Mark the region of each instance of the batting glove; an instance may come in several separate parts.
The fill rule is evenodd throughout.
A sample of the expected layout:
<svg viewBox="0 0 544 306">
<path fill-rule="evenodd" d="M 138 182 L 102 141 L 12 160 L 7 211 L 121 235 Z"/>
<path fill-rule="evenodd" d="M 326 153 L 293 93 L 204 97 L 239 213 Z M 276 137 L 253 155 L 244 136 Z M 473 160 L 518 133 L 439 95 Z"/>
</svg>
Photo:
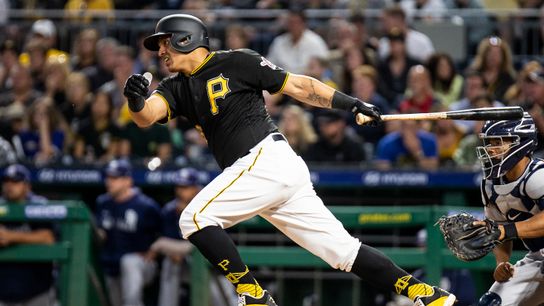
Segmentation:
<svg viewBox="0 0 544 306">
<path fill-rule="evenodd" d="M 150 85 L 147 79 L 143 75 L 137 74 L 132 74 L 127 80 L 124 87 L 124 94 L 128 101 L 129 109 L 133 112 L 138 112 L 142 110 L 145 105 L 145 99 L 148 93 L 148 86 Z"/>
<path fill-rule="evenodd" d="M 351 111 L 355 116 L 359 113 L 372 118 L 371 125 L 377 125 L 380 121 L 381 123 L 381 112 L 378 107 L 372 104 L 364 102 L 358 99 L 357 98 L 355 102 L 351 110 Z"/>
</svg>

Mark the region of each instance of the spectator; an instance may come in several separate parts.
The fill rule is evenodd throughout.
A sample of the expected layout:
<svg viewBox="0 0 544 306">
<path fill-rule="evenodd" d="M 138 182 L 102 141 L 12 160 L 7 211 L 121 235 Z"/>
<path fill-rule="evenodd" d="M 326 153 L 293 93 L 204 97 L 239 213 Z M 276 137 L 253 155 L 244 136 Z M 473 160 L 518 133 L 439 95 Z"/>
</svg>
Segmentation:
<svg viewBox="0 0 544 306">
<path fill-rule="evenodd" d="M 450 105 L 450 110 L 461 110 L 466 109 L 475 108 L 476 98 L 486 93 L 487 91 L 487 87 L 486 82 L 482 74 L 476 71 L 469 70 L 465 76 L 464 93 L 464 98 Z M 456 120 L 455 122 L 465 133 L 469 133 L 474 130 L 475 121 Z M 496 107 L 505 105 L 497 101 L 494 101 L 492 106 Z"/>
<path fill-rule="evenodd" d="M 343 113 L 336 110 L 325 110 L 317 114 L 316 119 L 319 131 L 319 136 L 318 141 L 310 146 L 303 158 L 309 162 L 332 163 L 360 163 L 366 160 L 365 152 L 361 141 L 349 135 L 346 129 L 347 123 Z"/>
<path fill-rule="evenodd" d="M 367 65 L 363 65 L 352 71 L 353 78 L 352 85 L 352 95 L 357 98 L 377 106 L 384 115 L 390 112 L 390 107 L 388 101 L 376 91 L 378 79 L 377 71 L 371 66 Z M 368 126 L 363 126 L 356 124 L 355 119 L 351 117 L 350 124 L 358 133 L 363 138 L 366 143 L 371 143 L 373 148 L 385 134 L 385 125 L 380 125 L 376 127 Z"/>
<path fill-rule="evenodd" d="M 72 56 L 71 63 L 74 71 L 79 71 L 85 68 L 97 65 L 97 44 L 100 37 L 98 31 L 94 28 L 83 28 L 77 35 L 74 42 L 73 47 L 74 53 Z"/>
<path fill-rule="evenodd" d="M 163 125 L 153 125 L 145 129 L 141 129 L 132 121 L 122 128 L 120 147 L 120 156 L 133 158 L 148 159 L 154 157 L 160 158 L 163 162 L 171 160 L 172 156 L 172 147 L 170 143 L 170 136 L 168 128 Z"/>
<path fill-rule="evenodd" d="M 406 42 L 406 51 L 409 57 L 413 58 L 421 62 L 425 62 L 428 58 L 428 57 L 434 53 L 434 47 L 429 37 L 422 33 L 408 27 L 404 10 L 398 6 L 392 6 L 387 8 L 383 11 L 382 20 L 383 29 L 385 33 L 390 33 L 395 28 L 400 29 L 400 32 L 404 34 Z M 389 37 L 384 37 L 380 39 L 378 51 L 379 57 L 382 59 L 386 59 L 391 52 L 391 48 L 389 40 Z"/>
<path fill-rule="evenodd" d="M 432 131 L 436 137 L 439 161 L 440 166 L 453 166 L 453 158 L 454 152 L 458 149 L 460 142 L 464 135 L 464 131 L 457 126 L 454 121 L 450 120 L 438 120 L 433 122 Z M 445 111 L 446 108 L 442 109 L 437 110 L 439 111 Z"/>
<path fill-rule="evenodd" d="M 12 84 L 11 83 L 10 74 L 12 69 L 17 66 L 19 54 L 17 48 L 15 40 L 5 39 L 0 45 L 0 93 L 4 92 L 11 88 Z"/>
<path fill-rule="evenodd" d="M 528 77 L 530 73 L 537 72 L 542 69 L 542 65 L 537 61 L 533 60 L 526 63 L 519 72 L 516 79 L 516 83 L 509 87 L 509 88 L 505 94 L 505 101 L 507 101 L 507 104 L 511 106 L 518 105 L 524 107 L 530 107 L 530 101 L 528 101 L 528 91 L 531 87 L 531 82 Z"/>
<path fill-rule="evenodd" d="M 388 101 L 390 106 L 396 108 L 398 104 L 401 100 L 406 90 L 408 75 L 408 73 L 412 67 L 417 65 L 420 63 L 408 56 L 406 51 L 405 36 L 399 28 L 394 28 L 388 35 L 388 40 L 391 50 L 390 54 L 378 65 L 379 85 L 378 89 L 380 94 L 384 96 Z"/>
<path fill-rule="evenodd" d="M 74 147 L 74 158 L 86 162 L 95 162 L 104 163 L 109 161 L 119 155 L 119 151 L 121 132 L 120 128 L 116 125 L 112 119 L 112 115 L 113 105 L 109 95 L 100 91 L 94 96 L 94 100 L 91 106 L 91 116 L 82 121 L 78 130 Z"/>
<path fill-rule="evenodd" d="M 153 74 L 153 79 L 158 79 L 158 80 L 167 75 L 161 76 L 157 76 L 157 73 L 159 73 L 159 66 L 160 64 L 155 54 L 151 51 L 144 48 L 137 48 L 137 54 L 134 60 L 133 71 L 137 72 L 142 74 L 146 72 L 149 72 Z M 138 46 L 143 45 L 143 39 L 149 34 L 145 34 L 138 37 Z"/>
<path fill-rule="evenodd" d="M 482 74 L 487 85 L 488 92 L 498 100 L 504 103 L 504 95 L 507 90 L 514 82 L 515 70 L 514 70 L 510 48 L 507 42 L 496 36 L 492 36 L 482 40 L 479 45 L 477 53 L 471 65 L 471 69 L 478 71 Z"/>
<path fill-rule="evenodd" d="M 66 58 L 62 57 L 52 57 L 47 60 L 45 65 L 44 74 L 45 96 L 52 100 L 55 106 L 63 107 L 66 103 L 66 94 L 68 77 L 70 73 L 70 69 L 69 64 Z"/>
<path fill-rule="evenodd" d="M 0 267 L 0 305 L 41 306 L 56 306 L 52 262 L 1 262 Z M 2 178 L 2 196 L 0 200 L 0 204 L 25 205 L 45 205 L 48 201 L 43 197 L 34 194 L 31 190 L 30 173 L 27 168 L 19 164 L 13 164 L 5 169 Z M 0 248 L 7 248 L 12 245 L 33 244 L 51 244 L 55 242 L 55 237 L 52 222 L 3 222 L 0 226 Z"/>
<path fill-rule="evenodd" d="M 230 50 L 240 49 L 249 47 L 249 36 L 248 31 L 243 25 L 239 24 L 231 24 L 226 27 L 225 32 L 225 49 Z"/>
<path fill-rule="evenodd" d="M 529 73 L 527 79 L 527 97 L 528 103 L 526 106 L 527 110 L 533 119 L 537 129 L 538 145 L 535 151 L 535 155 L 542 157 L 544 152 L 544 70 L 541 69 L 536 71 Z"/>
<path fill-rule="evenodd" d="M 465 168 L 472 170 L 479 170 L 481 166 L 476 153 L 476 148 L 481 145 L 481 140 L 478 136 L 484 125 L 485 121 L 476 121 L 472 126 L 473 130 L 463 137 L 460 142 L 452 157 L 456 165 Z M 482 107 L 492 107 L 494 102 L 495 102 L 489 94 L 484 93 L 474 98 L 473 106 L 477 108 Z"/>
<path fill-rule="evenodd" d="M 441 108 L 441 102 L 434 96 L 434 92 L 431 83 L 430 75 L 428 69 L 421 65 L 417 65 L 410 68 L 408 79 L 408 92 L 409 97 L 401 102 L 399 106 L 400 111 L 404 113 L 410 112 L 425 113 L 432 111 L 430 110 Z"/>
<path fill-rule="evenodd" d="M 427 67 L 430 73 L 433 90 L 437 98 L 441 101 L 443 105 L 448 106 L 452 103 L 460 99 L 463 87 L 463 77 L 457 73 L 453 60 L 449 54 L 440 52 L 432 55 L 427 62 Z"/>
<path fill-rule="evenodd" d="M 154 254 L 150 250 L 151 245 L 156 239 L 160 231 L 160 215 L 159 206 L 150 198 L 145 195 L 138 189 L 133 186 L 131 163 L 125 160 L 112 160 L 105 168 L 105 179 L 106 193 L 98 197 L 96 203 L 96 220 L 103 243 L 100 254 L 100 259 L 108 288 L 111 306 L 127 305 L 134 306 L 143 306 L 143 292 L 144 286 L 150 283 L 156 275 L 157 265 L 154 259 Z"/>
<path fill-rule="evenodd" d="M 328 48 L 324 40 L 317 34 L 306 27 L 306 17 L 303 11 L 299 10 L 290 10 L 287 19 L 287 33 L 281 35 L 275 38 L 271 44 L 267 58 L 270 62 L 274 63 L 278 66 L 292 73 L 304 73 L 307 67 L 310 58 L 315 56 L 323 58 L 328 57 Z"/>
<path fill-rule="evenodd" d="M 105 37 L 98 40 L 96 47 L 98 66 L 90 66 L 85 68 L 81 71 L 89 78 L 91 85 L 91 89 L 94 93 L 100 86 L 112 80 L 113 80 L 113 71 L 115 67 L 116 62 L 116 58 L 115 54 L 119 44 L 114 38 L 109 37 Z"/>
<path fill-rule="evenodd" d="M 90 116 L 90 103 L 92 98 L 92 94 L 89 81 L 85 74 L 78 72 L 72 72 L 67 77 L 65 89 L 66 101 L 61 107 L 61 112 L 73 131 L 77 131 L 82 120 Z"/>
<path fill-rule="evenodd" d="M 131 121 L 125 97 L 123 96 L 122 91 L 126 80 L 134 71 L 134 50 L 128 46 L 119 46 L 115 51 L 115 67 L 113 70 L 114 79 L 101 86 L 100 90 L 108 92 L 113 102 L 114 108 L 113 115 L 119 125 L 124 126 Z"/>
<path fill-rule="evenodd" d="M 438 163 L 438 158 L 436 138 L 434 134 L 428 132 L 421 128 L 421 123 L 417 121 L 406 120 L 401 122 L 401 127 L 399 131 L 389 133 L 383 138 L 378 143 L 375 163 L 377 168 L 383 170 L 389 170 L 395 167 L 404 168 L 419 168 L 425 170 L 433 170 L 437 169 Z"/>
<path fill-rule="evenodd" d="M 309 61 L 305 74 L 323 82 L 333 88 L 338 89 L 338 85 L 331 79 L 331 72 L 328 66 L 328 61 L 325 59 L 317 57 L 312 57 Z"/>
<path fill-rule="evenodd" d="M 285 106 L 281 114 L 281 117 L 278 123 L 278 129 L 287 139 L 290 145 L 298 155 L 303 156 L 307 153 L 308 148 L 317 141 L 317 136 L 313 127 L 310 121 L 310 114 L 304 111 L 300 106 L 294 105 Z"/>
<path fill-rule="evenodd" d="M 41 92 L 38 91 L 33 88 L 33 82 L 30 69 L 26 67 L 20 65 L 16 65 L 11 69 L 10 73 L 10 77 L 12 84 L 11 90 L 5 92 L 0 95 L 0 107 L 9 106 L 13 104 L 19 104 L 26 108 L 33 104 L 35 100 L 41 96 Z"/>
<path fill-rule="evenodd" d="M 45 92 L 45 75 L 44 71 L 46 62 L 48 58 L 47 55 L 47 49 L 45 45 L 42 45 L 41 40 L 37 39 L 31 39 L 26 43 L 25 50 L 29 61 L 27 65 L 30 67 L 31 74 L 34 81 L 33 85 L 35 89 L 41 92 Z M 65 57 L 62 58 L 66 59 Z"/>
<path fill-rule="evenodd" d="M 69 146 L 70 134 L 66 123 L 59 112 L 49 103 L 42 99 L 33 104 L 26 115 L 26 120 L 28 125 L 27 129 L 22 130 L 17 136 L 17 143 L 20 143 L 20 148 L 24 152 L 20 152 L 19 155 L 24 155 L 27 160 L 35 162 L 40 165 L 53 161 L 60 157 L 65 150 Z"/>
<path fill-rule="evenodd" d="M 30 33 L 29 41 L 33 41 L 45 48 L 47 58 L 54 57 L 63 57 L 67 60 L 69 58 L 69 54 L 63 51 L 56 49 L 57 39 L 57 30 L 54 22 L 49 19 L 40 19 L 35 21 L 32 25 Z M 29 53 L 22 53 L 19 58 L 20 63 L 27 66 L 30 62 Z"/>
<path fill-rule="evenodd" d="M 342 64 L 341 76 L 342 80 L 341 81 L 343 85 L 343 91 L 348 92 L 352 92 L 353 90 L 352 86 L 353 82 L 353 77 L 352 73 L 354 69 L 363 65 L 374 66 L 371 60 L 360 48 L 353 46 L 347 48 L 343 51 L 341 64 Z"/>
</svg>

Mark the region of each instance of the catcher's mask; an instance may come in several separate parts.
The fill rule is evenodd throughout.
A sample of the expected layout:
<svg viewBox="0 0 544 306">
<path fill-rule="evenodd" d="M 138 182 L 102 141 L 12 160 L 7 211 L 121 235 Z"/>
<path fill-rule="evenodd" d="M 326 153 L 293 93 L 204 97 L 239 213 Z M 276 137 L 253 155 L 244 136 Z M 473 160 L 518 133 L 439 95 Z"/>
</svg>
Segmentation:
<svg viewBox="0 0 544 306">
<path fill-rule="evenodd" d="M 159 46 L 158 42 L 161 37 L 170 37 L 170 45 L 177 51 L 183 53 L 189 53 L 199 47 L 203 47 L 209 50 L 209 40 L 206 26 L 204 24 L 201 20 L 191 15 L 185 14 L 173 14 L 164 17 L 158 21 L 155 29 L 155 33 L 145 38 L 143 44 L 148 50 L 155 51 L 159 51 Z"/>
<path fill-rule="evenodd" d="M 481 163 L 485 179 L 492 178 L 498 178 L 502 176 L 511 169 L 524 157 L 532 154 L 537 145 L 537 131 L 532 117 L 525 111 L 523 119 L 515 120 L 487 121 L 478 137 L 482 140 L 483 146 L 477 146 L 477 156 Z"/>
</svg>

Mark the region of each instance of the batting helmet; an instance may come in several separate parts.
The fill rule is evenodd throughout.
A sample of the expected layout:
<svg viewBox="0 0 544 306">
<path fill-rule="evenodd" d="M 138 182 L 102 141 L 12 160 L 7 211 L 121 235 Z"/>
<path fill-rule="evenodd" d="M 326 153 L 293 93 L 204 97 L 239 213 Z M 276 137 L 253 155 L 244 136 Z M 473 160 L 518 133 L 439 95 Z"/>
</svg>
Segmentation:
<svg viewBox="0 0 544 306">
<path fill-rule="evenodd" d="M 482 166 L 485 178 L 498 178 L 514 167 L 522 158 L 531 154 L 535 149 L 537 145 L 537 131 L 533 119 L 528 113 L 524 113 L 524 117 L 520 119 L 516 120 L 487 121 L 484 126 L 479 136 L 482 139 L 484 146 L 477 147 L 477 154 Z"/>
<path fill-rule="evenodd" d="M 183 53 L 189 53 L 199 47 L 203 47 L 209 50 L 209 40 L 206 26 L 204 24 L 201 20 L 191 15 L 183 14 L 172 14 L 164 17 L 158 21 L 155 29 L 155 33 L 145 38 L 143 44 L 148 50 L 155 51 L 159 50 L 158 40 L 162 37 L 170 36 L 170 45 L 176 50 Z"/>
</svg>

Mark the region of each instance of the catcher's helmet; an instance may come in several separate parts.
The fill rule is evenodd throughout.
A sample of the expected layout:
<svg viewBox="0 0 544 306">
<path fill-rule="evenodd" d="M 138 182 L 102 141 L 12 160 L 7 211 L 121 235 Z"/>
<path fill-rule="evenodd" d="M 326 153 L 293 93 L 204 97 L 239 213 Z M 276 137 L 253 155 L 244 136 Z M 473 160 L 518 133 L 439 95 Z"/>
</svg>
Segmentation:
<svg viewBox="0 0 544 306">
<path fill-rule="evenodd" d="M 482 166 L 485 178 L 498 178 L 514 167 L 522 158 L 531 154 L 535 149 L 537 145 L 537 131 L 532 117 L 525 111 L 523 118 L 516 120 L 487 121 L 484 126 L 479 136 L 483 142 L 483 146 L 477 147 L 477 154 Z"/>
<path fill-rule="evenodd" d="M 155 51 L 159 50 L 158 40 L 162 37 L 169 36 L 172 48 L 183 53 L 189 53 L 199 47 L 203 47 L 209 50 L 209 40 L 206 26 L 204 24 L 201 20 L 191 15 L 183 14 L 173 14 L 164 17 L 158 21 L 155 29 L 155 33 L 145 38 L 143 44 L 148 50 Z"/>
</svg>

